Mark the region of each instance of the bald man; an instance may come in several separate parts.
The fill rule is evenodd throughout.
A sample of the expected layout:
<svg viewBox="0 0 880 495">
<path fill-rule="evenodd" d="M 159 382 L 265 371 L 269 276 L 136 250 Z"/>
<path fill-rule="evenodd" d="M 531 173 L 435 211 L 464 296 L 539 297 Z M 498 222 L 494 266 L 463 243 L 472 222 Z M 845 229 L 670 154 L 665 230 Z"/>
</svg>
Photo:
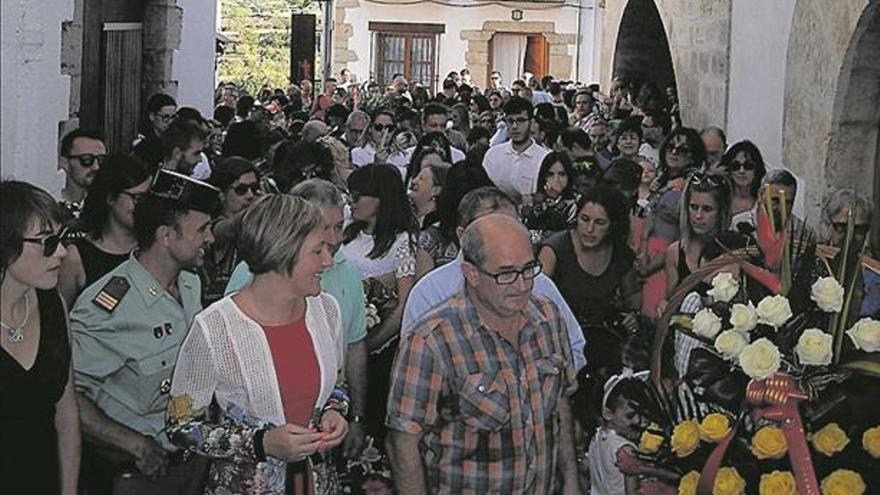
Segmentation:
<svg viewBox="0 0 880 495">
<path fill-rule="evenodd" d="M 530 243 L 528 231 L 515 219 L 503 214 L 489 214 L 471 223 L 461 236 L 465 287 L 414 324 L 412 332 L 401 345 L 396 361 L 385 424 L 390 428 L 388 445 L 398 493 L 415 494 L 499 493 L 540 495 L 552 493 L 557 472 L 563 472 L 564 493 L 581 493 L 577 476 L 569 399 L 578 386 L 565 324 L 557 306 L 544 297 L 533 294 L 533 282 L 542 270 Z M 563 469 L 557 471 L 556 458 Z"/>
</svg>

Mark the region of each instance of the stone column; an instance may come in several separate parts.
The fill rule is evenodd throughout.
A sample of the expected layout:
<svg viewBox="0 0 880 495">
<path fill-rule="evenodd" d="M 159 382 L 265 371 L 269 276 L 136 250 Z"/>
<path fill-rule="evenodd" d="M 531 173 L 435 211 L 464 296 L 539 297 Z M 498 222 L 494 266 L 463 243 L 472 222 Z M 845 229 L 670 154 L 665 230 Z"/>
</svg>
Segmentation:
<svg viewBox="0 0 880 495">
<path fill-rule="evenodd" d="M 61 74 L 69 76 L 70 93 L 69 98 L 69 118 L 59 123 L 59 136 L 63 136 L 79 127 L 79 115 L 81 96 L 82 68 L 83 36 L 83 20 L 84 0 L 74 0 L 74 14 L 72 19 L 62 22 L 61 43 Z"/>
<path fill-rule="evenodd" d="M 174 53 L 179 47 L 181 38 L 183 10 L 177 5 L 177 0 L 148 0 L 145 10 L 143 28 L 142 99 L 145 103 L 152 94 L 163 92 L 176 97 L 178 82 L 172 77 L 172 65 Z"/>
</svg>

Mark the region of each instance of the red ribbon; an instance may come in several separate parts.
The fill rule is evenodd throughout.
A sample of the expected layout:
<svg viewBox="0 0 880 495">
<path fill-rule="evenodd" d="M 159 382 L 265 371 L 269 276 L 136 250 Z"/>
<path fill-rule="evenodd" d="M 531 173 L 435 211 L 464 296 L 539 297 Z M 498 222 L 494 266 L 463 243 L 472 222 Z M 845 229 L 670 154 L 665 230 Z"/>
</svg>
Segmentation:
<svg viewBox="0 0 880 495">
<path fill-rule="evenodd" d="M 786 439 L 790 461 L 798 489 L 797 493 L 801 495 L 820 495 L 819 486 L 812 463 L 798 407 L 799 402 L 806 400 L 807 396 L 803 393 L 791 377 L 780 372 L 773 376 L 762 381 L 753 379 L 748 385 L 746 391 L 746 401 L 757 408 L 751 412 L 754 419 L 765 419 L 777 422 Z M 725 438 L 721 440 L 709 457 L 701 473 L 697 491 L 698 495 L 711 495 L 714 487 L 714 483 L 725 452 L 736 432 L 734 428 Z"/>
</svg>

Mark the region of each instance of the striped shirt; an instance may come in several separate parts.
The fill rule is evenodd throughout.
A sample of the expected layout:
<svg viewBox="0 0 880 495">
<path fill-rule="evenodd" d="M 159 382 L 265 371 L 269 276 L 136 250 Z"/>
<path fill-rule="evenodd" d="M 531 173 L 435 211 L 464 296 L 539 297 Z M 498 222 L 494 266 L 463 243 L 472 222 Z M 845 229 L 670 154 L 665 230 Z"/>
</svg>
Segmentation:
<svg viewBox="0 0 880 495">
<path fill-rule="evenodd" d="M 559 427 L 558 402 L 573 393 L 577 386 L 566 328 L 555 304 L 541 296 L 532 295 L 524 312 L 526 323 L 520 331 L 518 345 L 514 345 L 482 322 L 465 289 L 432 310 L 413 326 L 413 331 L 401 345 L 395 362 L 386 423 L 389 428 L 411 434 L 421 434 L 420 449 L 426 476 L 427 492 L 434 494 L 482 494 L 493 493 L 538 495 L 551 493 L 555 476 Z"/>
</svg>

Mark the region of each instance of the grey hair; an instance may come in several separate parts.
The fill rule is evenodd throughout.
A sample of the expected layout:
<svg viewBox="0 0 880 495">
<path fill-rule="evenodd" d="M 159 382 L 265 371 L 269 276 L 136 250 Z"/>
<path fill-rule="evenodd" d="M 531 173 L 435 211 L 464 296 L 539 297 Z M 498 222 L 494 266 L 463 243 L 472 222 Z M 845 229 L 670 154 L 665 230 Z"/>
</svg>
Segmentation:
<svg viewBox="0 0 880 495">
<path fill-rule="evenodd" d="M 873 217 L 874 208 L 871 199 L 864 194 L 858 192 L 853 189 L 839 189 L 830 195 L 826 200 L 821 211 L 821 234 L 823 239 L 830 239 L 832 224 L 832 217 L 838 214 L 845 208 L 850 208 L 854 212 L 861 211 L 866 213 L 869 225 Z"/>
<path fill-rule="evenodd" d="M 261 197 L 247 210 L 241 220 L 237 247 L 239 255 L 248 265 L 252 273 L 258 275 L 272 271 L 289 276 L 298 260 L 298 254 L 307 236 L 324 227 L 323 217 L 318 207 L 302 198 L 284 194 L 272 194 Z"/>
<path fill-rule="evenodd" d="M 761 186 L 772 185 L 787 187 L 791 187 L 793 190 L 793 196 L 797 196 L 797 180 L 791 172 L 783 168 L 778 169 L 769 169 L 761 180 Z M 795 198 L 789 198 L 789 200 L 793 200 Z"/>
<path fill-rule="evenodd" d="M 342 194 L 336 186 L 330 182 L 322 179 L 312 178 L 299 183 L 291 189 L 290 193 L 292 196 L 299 197 L 314 204 L 320 208 L 337 207 L 341 207 L 345 204 Z"/>
<path fill-rule="evenodd" d="M 515 208 L 515 204 L 508 195 L 496 187 L 488 186 L 484 186 L 473 190 L 464 195 L 459 204 L 458 209 L 458 224 L 462 227 L 466 227 L 481 216 L 492 213 L 507 205 Z"/>
<path fill-rule="evenodd" d="M 345 123 L 346 127 L 350 125 L 355 119 L 363 119 L 369 124 L 371 120 L 370 116 L 365 112 L 360 110 L 356 110 L 351 112 L 347 118 Z"/>
</svg>

